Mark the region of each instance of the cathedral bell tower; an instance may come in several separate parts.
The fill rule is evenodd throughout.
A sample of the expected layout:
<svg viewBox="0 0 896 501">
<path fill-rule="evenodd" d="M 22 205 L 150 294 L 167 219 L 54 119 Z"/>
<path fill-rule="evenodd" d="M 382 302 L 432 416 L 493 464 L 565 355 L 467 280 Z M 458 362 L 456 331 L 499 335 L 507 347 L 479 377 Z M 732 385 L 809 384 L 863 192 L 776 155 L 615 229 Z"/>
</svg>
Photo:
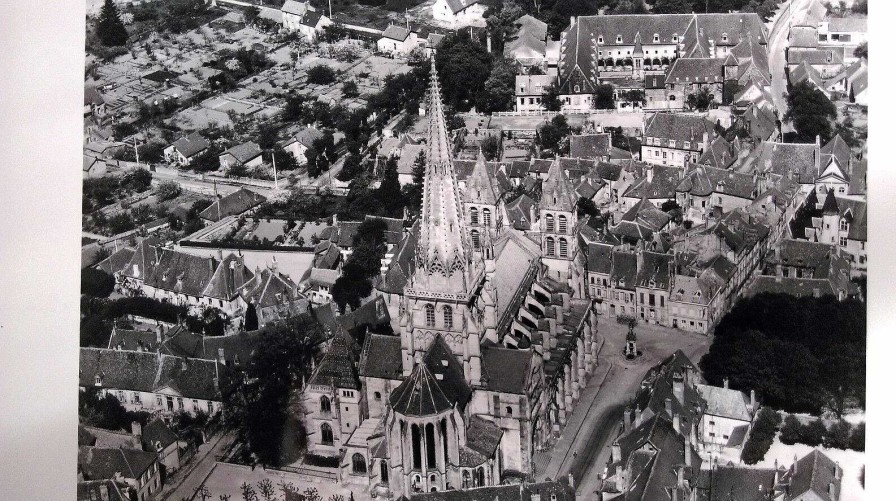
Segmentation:
<svg viewBox="0 0 896 501">
<path fill-rule="evenodd" d="M 411 375 L 417 354 L 425 352 L 437 336 L 441 336 L 462 365 L 466 381 L 473 386 L 481 384 L 480 326 L 482 322 L 482 314 L 476 307 L 476 296 L 484 276 L 484 265 L 480 256 L 473 251 L 464 215 L 464 209 L 452 160 L 452 152 L 443 110 L 435 64 L 433 58 L 427 101 L 429 123 L 420 229 L 415 258 L 416 268 L 405 289 L 403 315 L 401 327 L 403 375 Z"/>
</svg>

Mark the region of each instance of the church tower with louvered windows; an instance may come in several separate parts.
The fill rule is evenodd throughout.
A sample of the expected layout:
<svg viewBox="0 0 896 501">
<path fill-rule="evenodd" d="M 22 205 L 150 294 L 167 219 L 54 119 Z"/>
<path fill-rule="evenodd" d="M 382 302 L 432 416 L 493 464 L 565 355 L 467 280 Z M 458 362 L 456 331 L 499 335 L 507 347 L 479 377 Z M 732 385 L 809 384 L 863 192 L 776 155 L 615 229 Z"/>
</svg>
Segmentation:
<svg viewBox="0 0 896 501">
<path fill-rule="evenodd" d="M 576 237 L 577 216 L 575 191 L 560 164 L 556 158 L 550 167 L 546 179 L 543 184 L 540 208 L 540 223 L 542 250 L 542 262 L 549 268 L 549 277 L 562 283 L 575 282 L 578 248 Z"/>
<path fill-rule="evenodd" d="M 464 217 L 473 251 L 480 254 L 485 260 L 494 259 L 494 242 L 502 223 L 502 212 L 499 206 L 499 195 L 496 190 L 497 182 L 489 172 L 484 156 L 480 150 L 479 155 L 472 171 L 467 180 L 463 198 L 464 212 Z"/>
<path fill-rule="evenodd" d="M 405 376 L 410 374 L 414 366 L 415 355 L 424 353 L 437 336 L 441 336 L 462 365 L 466 380 L 473 386 L 479 385 L 482 377 L 480 345 L 486 309 L 479 297 L 486 267 L 481 253 L 474 251 L 464 216 L 464 207 L 453 164 L 449 137 L 445 121 L 436 71 L 433 62 L 427 99 L 429 124 L 420 230 L 416 251 L 416 268 L 405 290 L 400 327 L 402 339 L 403 372 Z"/>
</svg>

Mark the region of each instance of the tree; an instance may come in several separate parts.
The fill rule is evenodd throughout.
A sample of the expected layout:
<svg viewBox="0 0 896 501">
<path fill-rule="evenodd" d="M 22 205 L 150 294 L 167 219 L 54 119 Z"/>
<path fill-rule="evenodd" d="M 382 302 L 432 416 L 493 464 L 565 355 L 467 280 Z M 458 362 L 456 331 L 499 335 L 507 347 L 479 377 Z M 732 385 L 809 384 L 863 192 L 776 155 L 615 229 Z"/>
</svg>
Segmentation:
<svg viewBox="0 0 896 501">
<path fill-rule="evenodd" d="M 245 319 L 244 329 L 247 331 L 253 331 L 258 329 L 258 317 L 256 308 L 253 303 L 249 303 L 246 310 Z"/>
<path fill-rule="evenodd" d="M 651 13 L 656 14 L 685 14 L 693 12 L 693 6 L 691 0 L 656 0 L 652 6 Z"/>
<path fill-rule="evenodd" d="M 318 64 L 308 69 L 307 74 L 307 83 L 315 85 L 327 85 L 336 81 L 337 77 L 336 72 L 328 66 L 323 64 Z"/>
<path fill-rule="evenodd" d="M 179 183 L 173 180 L 165 180 L 160 183 L 156 190 L 156 194 L 160 200 L 164 201 L 173 199 L 180 195 L 181 191 L 181 187 Z"/>
<path fill-rule="evenodd" d="M 853 430 L 850 436 L 849 443 L 848 445 L 850 449 L 858 451 L 865 451 L 865 423 L 863 422 L 857 425 Z"/>
<path fill-rule="evenodd" d="M 783 444 L 788 445 L 792 445 L 800 441 L 802 432 L 802 424 L 796 416 L 792 415 L 788 415 L 784 420 L 783 425 L 781 428 L 780 439 Z"/>
<path fill-rule="evenodd" d="M 867 62 L 868 58 L 868 45 L 867 41 L 861 43 L 854 51 L 854 57 L 865 59 Z"/>
<path fill-rule="evenodd" d="M 596 87 L 596 91 L 593 96 L 593 105 L 594 109 L 615 109 L 614 89 L 612 85 L 608 84 L 601 84 Z"/>
<path fill-rule="evenodd" d="M 832 123 L 837 117 L 837 110 L 833 103 L 823 93 L 805 80 L 790 87 L 787 97 L 788 110 L 783 118 L 787 121 L 791 121 L 797 134 L 796 139 L 800 142 L 814 142 L 817 136 L 821 137 L 821 143 L 827 142 L 832 137 Z"/>
<path fill-rule="evenodd" d="M 348 80 L 343 83 L 342 88 L 343 97 L 350 98 L 358 97 L 359 93 L 358 87 L 356 82 L 352 80 Z"/>
<path fill-rule="evenodd" d="M 577 213 L 580 217 L 587 215 L 593 217 L 597 217 L 600 213 L 594 201 L 590 198 L 580 197 L 576 203 Z"/>
<path fill-rule="evenodd" d="M 560 112 L 562 104 L 559 98 L 559 90 L 555 82 L 552 82 L 544 91 L 542 95 L 542 104 L 546 111 L 555 111 Z"/>
<path fill-rule="evenodd" d="M 224 404 L 222 414 L 225 425 L 236 431 L 239 439 L 264 465 L 279 465 L 282 459 L 293 459 L 289 448 L 294 444 L 293 437 L 304 440 L 304 432 L 296 418 L 288 413 L 288 403 L 303 378 L 310 376 L 317 345 L 327 336 L 322 326 L 307 315 L 287 318 L 283 321 L 265 325 L 252 347 L 253 352 L 245 368 L 229 370 L 223 374 L 221 389 Z M 288 427 L 288 421 L 294 424 Z M 244 489 L 244 498 L 248 490 Z"/>
<path fill-rule="evenodd" d="M 714 96 L 712 96 L 708 87 L 703 87 L 698 92 L 689 94 L 687 97 L 687 104 L 689 108 L 693 110 L 704 111 L 708 110 L 714 101 Z"/>
<path fill-rule="evenodd" d="M 476 97 L 483 93 L 485 82 L 490 77 L 492 62 L 491 54 L 478 41 L 474 40 L 465 32 L 449 34 L 443 39 L 435 56 L 436 64 L 445 102 L 448 106 L 461 111 L 469 111 L 476 101 Z"/>
<path fill-rule="evenodd" d="M 115 279 L 110 275 L 104 271 L 90 267 L 81 271 L 81 293 L 94 297 L 108 297 L 114 289 L 115 283 Z"/>
<path fill-rule="evenodd" d="M 345 182 L 350 181 L 359 175 L 364 170 L 361 165 L 360 157 L 354 153 L 347 154 L 347 156 L 338 175 L 336 176 L 338 180 Z"/>
<path fill-rule="evenodd" d="M 245 481 L 241 486 L 241 494 L 244 501 L 257 501 L 257 495 L 252 485 Z"/>
<path fill-rule="evenodd" d="M 489 77 L 485 82 L 483 92 L 477 107 L 484 112 L 496 112 L 513 110 L 514 104 L 514 89 L 516 73 L 515 61 L 506 58 L 502 58 L 495 62 L 492 67 Z"/>
<path fill-rule="evenodd" d="M 397 161 L 393 158 L 387 162 L 384 172 L 383 178 L 377 192 L 377 196 L 385 208 L 387 214 L 391 217 L 401 217 L 404 205 L 404 200 L 402 195 L 401 186 L 398 179 L 397 166 Z"/>
<path fill-rule="evenodd" d="M 822 445 L 826 439 L 827 429 L 823 422 L 819 419 L 814 419 L 801 428 L 801 442 L 812 447 Z"/>
<path fill-rule="evenodd" d="M 629 89 L 624 94 L 624 101 L 631 103 L 635 105 L 643 106 L 646 102 L 646 97 L 643 89 Z"/>
<path fill-rule="evenodd" d="M 760 410 L 750 435 L 742 451 L 741 459 L 747 464 L 752 465 L 762 460 L 772 444 L 778 427 L 781 422 L 781 418 L 779 414 L 772 409 L 764 407 Z"/>
<path fill-rule="evenodd" d="M 342 275 L 336 280 L 332 289 L 333 300 L 344 313 L 346 306 L 355 309 L 361 306 L 360 300 L 369 296 L 372 291 L 372 285 L 359 265 L 349 262 L 343 268 Z"/>
<path fill-rule="evenodd" d="M 497 161 L 500 157 L 501 140 L 499 136 L 494 135 L 490 135 L 484 139 L 481 144 L 482 151 L 486 161 Z"/>
<path fill-rule="evenodd" d="M 827 448 L 848 449 L 852 428 L 852 426 L 844 420 L 839 420 L 830 427 L 824 441 L 824 446 Z"/>
<path fill-rule="evenodd" d="M 258 483 L 259 491 L 264 499 L 266 501 L 272 501 L 276 495 L 276 491 L 274 485 L 271 480 L 267 479 L 263 479 Z"/>
<path fill-rule="evenodd" d="M 868 15 L 868 0 L 856 0 L 853 4 L 851 8 L 854 13 Z"/>
<path fill-rule="evenodd" d="M 247 25 L 254 25 L 258 21 L 260 14 L 260 9 L 255 6 L 251 6 L 244 9 L 243 12 L 244 21 L 245 21 Z"/>
<path fill-rule="evenodd" d="M 683 220 L 683 211 L 679 204 L 678 204 L 676 200 L 668 200 L 663 202 L 661 206 L 661 210 L 669 215 L 672 219 L 675 224 L 681 224 Z"/>
<path fill-rule="evenodd" d="M 486 25 L 487 34 L 491 37 L 493 51 L 499 54 L 503 53 L 505 43 L 516 33 L 517 29 L 515 21 L 521 17 L 524 13 L 523 9 L 514 1 L 509 1 L 506 3 L 500 3 L 495 7 L 489 7 L 484 14 Z"/>
<path fill-rule="evenodd" d="M 413 171 L 413 182 L 402 187 L 403 198 L 406 204 L 406 208 L 410 211 L 415 213 L 419 212 L 422 201 L 423 191 L 423 183 L 425 175 L 425 155 L 424 151 L 420 151 L 414 162 Z"/>
<path fill-rule="evenodd" d="M 128 33 L 121 19 L 118 8 L 113 0 L 105 0 L 97 23 L 96 30 L 98 36 L 101 42 L 104 46 L 124 46 L 128 40 Z"/>
</svg>

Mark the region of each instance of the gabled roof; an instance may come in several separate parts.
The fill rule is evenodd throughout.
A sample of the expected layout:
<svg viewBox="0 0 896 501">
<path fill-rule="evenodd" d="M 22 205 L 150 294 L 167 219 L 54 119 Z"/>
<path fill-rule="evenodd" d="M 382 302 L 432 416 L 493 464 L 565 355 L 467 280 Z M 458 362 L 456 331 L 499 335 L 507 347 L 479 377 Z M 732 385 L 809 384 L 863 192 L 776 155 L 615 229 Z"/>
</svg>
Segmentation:
<svg viewBox="0 0 896 501">
<path fill-rule="evenodd" d="M 728 464 L 724 465 L 719 464 L 710 469 L 701 470 L 698 482 L 698 501 L 766 501 L 773 498 L 775 490 L 776 471 L 771 468 L 760 468 Z"/>
<path fill-rule="evenodd" d="M 114 350 L 95 348 L 81 348 L 80 355 L 79 386 L 90 387 L 96 386 L 96 377 L 100 376 L 100 387 L 104 388 L 146 392 L 153 393 L 165 387 L 170 387 L 186 398 L 220 401 L 220 393 L 217 387 L 217 367 L 215 361 L 176 357 L 162 354 Z"/>
<path fill-rule="evenodd" d="M 643 264 L 638 271 L 636 286 L 667 290 L 671 282 L 671 264 L 673 256 L 670 254 L 664 254 L 647 251 L 642 251 Z"/>
<path fill-rule="evenodd" d="M 828 32 L 833 33 L 867 33 L 867 16 L 848 16 L 846 17 L 831 17 L 828 22 Z"/>
<path fill-rule="evenodd" d="M 85 85 L 84 100 L 84 105 L 101 105 L 106 103 L 103 98 L 94 85 Z"/>
<path fill-rule="evenodd" d="M 257 143 L 249 141 L 232 147 L 222 153 L 221 156 L 229 154 L 235 158 L 239 163 L 246 163 L 261 155 L 262 152 L 260 147 Z"/>
<path fill-rule="evenodd" d="M 789 482 L 789 493 L 792 498 L 797 498 L 811 492 L 819 499 L 823 501 L 837 501 L 841 492 L 842 469 L 832 460 L 816 448 L 805 456 L 801 458 L 786 472 L 782 475 L 781 482 L 785 484 Z M 830 489 L 831 485 L 835 486 L 833 496 Z"/>
<path fill-rule="evenodd" d="M 257 308 L 263 308 L 273 306 L 294 300 L 302 298 L 297 292 L 297 286 L 286 276 L 267 267 L 263 269 L 256 268 L 253 279 L 249 280 L 240 287 L 240 294 L 247 303 L 253 304 Z"/>
<path fill-rule="evenodd" d="M 707 406 L 704 412 L 709 415 L 749 422 L 752 420 L 752 413 L 749 407 L 750 402 L 749 397 L 742 392 L 738 390 L 701 384 L 696 384 L 697 391 L 706 402 Z"/>
<path fill-rule="evenodd" d="M 128 479 L 138 479 L 159 460 L 157 453 L 125 448 L 105 448 L 84 446 L 79 448 L 78 455 L 78 465 L 85 478 L 91 480 L 113 479 L 117 473 Z"/>
<path fill-rule="evenodd" d="M 403 27 L 396 25 L 390 25 L 383 31 L 382 37 L 402 42 L 407 39 L 410 34 L 409 30 Z"/>
<path fill-rule="evenodd" d="M 375 285 L 376 289 L 382 292 L 399 294 L 403 293 L 405 285 L 413 274 L 416 268 L 416 260 L 415 260 L 420 223 L 418 219 L 412 228 L 398 245 L 398 250 L 392 260 L 383 280 L 378 280 Z"/>
<path fill-rule="evenodd" d="M 573 135 L 570 136 L 570 151 L 569 156 L 573 158 L 594 159 L 608 157 L 611 144 L 610 133 L 597 133 L 599 134 Z"/>
<path fill-rule="evenodd" d="M 479 0 L 445 0 L 447 4 L 452 11 L 455 15 L 473 5 L 479 3 Z"/>
<path fill-rule="evenodd" d="M 475 163 L 472 171 L 470 175 L 467 179 L 464 194 L 464 202 L 482 204 L 494 205 L 498 202 L 499 195 L 496 190 L 496 181 L 486 168 L 485 160 L 480 151 L 479 159 Z"/>
<path fill-rule="evenodd" d="M 788 37 L 788 46 L 792 48 L 818 48 L 818 35 L 816 27 L 808 26 L 791 26 Z"/>
<path fill-rule="evenodd" d="M 141 435 L 141 439 L 143 446 L 149 450 L 163 449 L 178 441 L 178 437 L 161 418 L 157 418 L 152 421 L 142 428 Z"/>
<path fill-rule="evenodd" d="M 200 134 L 198 132 L 194 132 L 174 142 L 173 145 L 176 150 L 185 157 L 189 158 L 205 150 L 210 146 L 210 142 Z"/>
<path fill-rule="evenodd" d="M 200 217 L 208 221 L 216 222 L 226 217 L 233 215 L 238 215 L 260 204 L 265 202 L 267 198 L 246 188 L 242 188 L 230 194 L 218 199 L 208 207 L 200 213 Z"/>
<path fill-rule="evenodd" d="M 305 2 L 300 2 L 296 0 L 286 0 L 280 9 L 282 12 L 286 13 L 300 16 L 304 14 L 309 8 L 309 4 Z"/>
<path fill-rule="evenodd" d="M 535 221 L 530 220 L 532 213 L 531 209 L 536 205 L 536 202 L 526 195 L 522 193 L 520 196 L 509 202 L 504 206 L 508 217 L 509 222 L 513 228 L 524 231 L 531 229 Z"/>
<path fill-rule="evenodd" d="M 708 134 L 709 138 L 713 137 L 715 130 L 715 125 L 707 119 L 697 116 L 665 112 L 652 114 L 645 125 L 644 137 L 661 138 L 663 147 L 668 144 L 668 140 L 687 141 L 694 143 L 702 142 L 704 133 Z M 676 147 L 683 147 L 677 143 Z"/>
</svg>

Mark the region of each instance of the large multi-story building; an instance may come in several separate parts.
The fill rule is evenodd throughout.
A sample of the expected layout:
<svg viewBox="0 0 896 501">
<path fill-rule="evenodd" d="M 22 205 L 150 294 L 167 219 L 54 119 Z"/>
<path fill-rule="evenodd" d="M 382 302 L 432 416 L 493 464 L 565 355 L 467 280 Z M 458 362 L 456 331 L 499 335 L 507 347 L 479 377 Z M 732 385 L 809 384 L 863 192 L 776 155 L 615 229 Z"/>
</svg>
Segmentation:
<svg viewBox="0 0 896 501">
<path fill-rule="evenodd" d="M 344 458 L 340 481 L 365 487 L 373 495 L 395 498 L 416 493 L 499 485 L 510 478 L 533 474 L 534 450 L 558 436 L 598 360 L 597 317 L 590 300 L 582 300 L 572 285 L 575 279 L 549 272 L 538 244 L 517 230 L 503 227 L 499 218 L 499 201 L 482 158 L 475 164 L 463 190 L 459 185 L 452 158 L 434 66 L 427 103 L 430 120 L 426 150 L 426 168 L 421 218 L 384 273 L 385 304 L 397 313 L 397 335 L 370 333 L 360 349 L 346 333 L 337 334 L 302 391 L 311 453 Z M 567 257 L 576 255 L 574 199 L 548 209 L 556 219 L 551 235 L 567 238 Z M 550 192 L 567 198 L 565 187 Z M 563 258 L 561 269 L 570 267 L 570 258 Z M 557 223 L 561 215 L 567 219 L 564 228 Z"/>
</svg>

